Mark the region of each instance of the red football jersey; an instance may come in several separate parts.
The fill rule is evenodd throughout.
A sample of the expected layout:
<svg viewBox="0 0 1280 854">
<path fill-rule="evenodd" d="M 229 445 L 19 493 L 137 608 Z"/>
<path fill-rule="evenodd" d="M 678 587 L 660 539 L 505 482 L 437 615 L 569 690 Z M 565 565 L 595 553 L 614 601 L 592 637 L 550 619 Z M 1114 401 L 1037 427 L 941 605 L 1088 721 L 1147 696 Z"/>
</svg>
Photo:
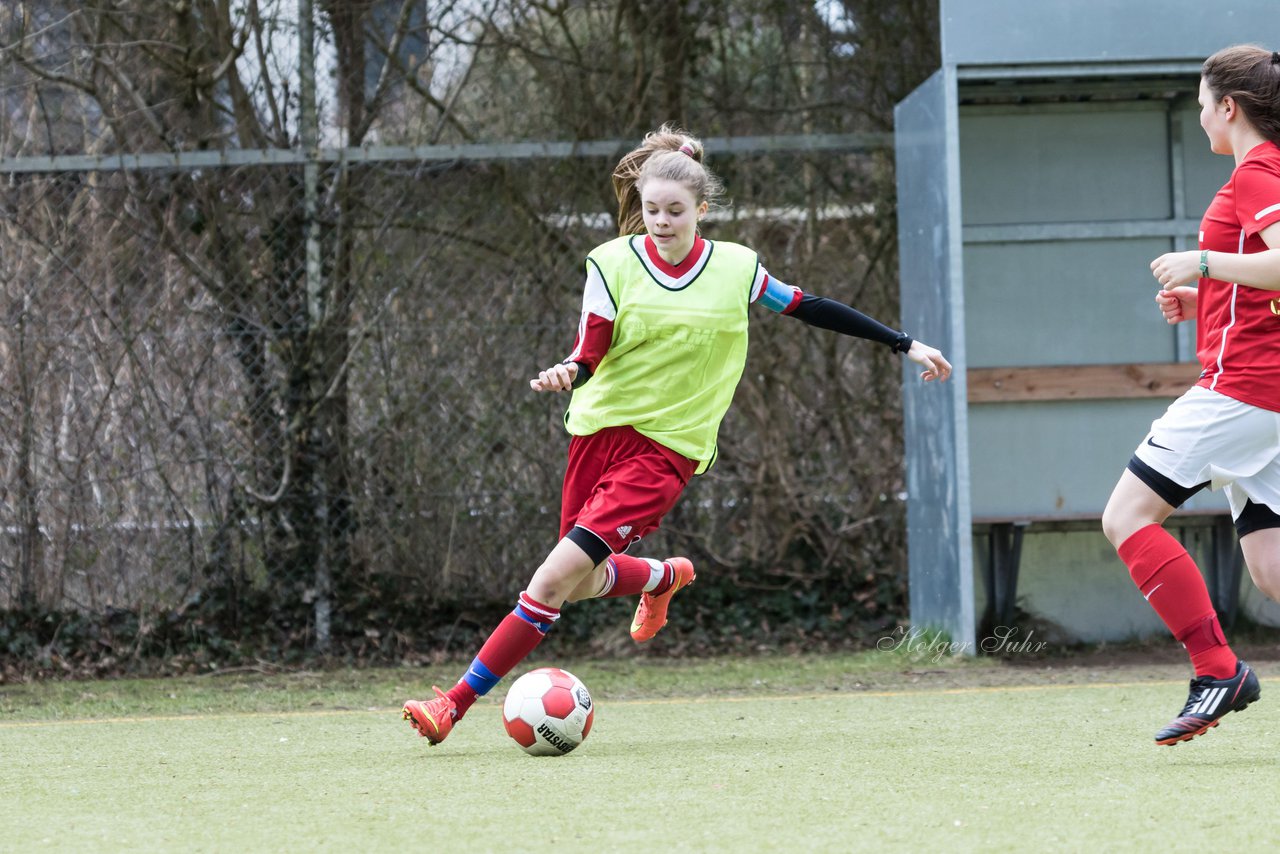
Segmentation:
<svg viewBox="0 0 1280 854">
<path fill-rule="evenodd" d="M 1280 291 L 1265 290 L 1204 277 L 1199 282 L 1197 325 L 1197 353 L 1203 369 L 1199 385 L 1252 405 L 1280 413 Z M 1255 253 L 1268 249 L 1258 232 L 1280 220 L 1280 147 L 1267 141 L 1250 150 L 1214 198 L 1201 221 L 1199 249 L 1235 253 Z"/>
</svg>

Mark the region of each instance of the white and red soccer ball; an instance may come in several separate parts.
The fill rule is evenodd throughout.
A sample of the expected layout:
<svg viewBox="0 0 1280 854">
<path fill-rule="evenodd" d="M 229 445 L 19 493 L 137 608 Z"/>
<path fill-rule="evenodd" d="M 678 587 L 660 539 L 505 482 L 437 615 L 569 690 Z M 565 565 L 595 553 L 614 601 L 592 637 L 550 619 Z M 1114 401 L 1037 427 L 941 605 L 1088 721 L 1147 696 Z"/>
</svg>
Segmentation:
<svg viewBox="0 0 1280 854">
<path fill-rule="evenodd" d="M 555 756 L 567 754 L 580 745 L 590 732 L 594 715 L 592 699 L 584 684 L 572 674 L 557 668 L 540 668 L 524 674 L 510 686 L 503 705 L 503 722 L 507 732 L 527 753 L 537 756 Z"/>
</svg>

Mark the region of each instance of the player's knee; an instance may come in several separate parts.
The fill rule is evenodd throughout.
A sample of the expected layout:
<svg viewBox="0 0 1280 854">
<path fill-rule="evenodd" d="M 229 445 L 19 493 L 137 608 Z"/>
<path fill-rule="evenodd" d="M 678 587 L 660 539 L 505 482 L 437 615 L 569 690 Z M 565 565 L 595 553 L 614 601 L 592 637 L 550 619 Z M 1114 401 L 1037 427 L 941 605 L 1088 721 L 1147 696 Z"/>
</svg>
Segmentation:
<svg viewBox="0 0 1280 854">
<path fill-rule="evenodd" d="M 1274 601 L 1280 602 L 1280 555 L 1269 555 L 1262 558 L 1256 558 L 1248 564 L 1251 577 L 1259 591 Z"/>
<path fill-rule="evenodd" d="M 1280 603 L 1280 567 L 1272 569 L 1270 573 L 1264 577 L 1259 579 L 1255 579 L 1255 584 L 1262 593 L 1270 599 L 1276 602 Z"/>
<path fill-rule="evenodd" d="M 1103 511 L 1101 522 L 1104 535 L 1115 549 L 1119 549 L 1120 545 L 1140 527 L 1133 518 L 1132 514 L 1125 508 L 1109 503 Z"/>
<path fill-rule="evenodd" d="M 579 582 L 575 588 L 566 596 L 566 602 L 575 602 L 598 597 L 602 591 L 604 580 L 604 574 L 598 567 Z"/>
</svg>

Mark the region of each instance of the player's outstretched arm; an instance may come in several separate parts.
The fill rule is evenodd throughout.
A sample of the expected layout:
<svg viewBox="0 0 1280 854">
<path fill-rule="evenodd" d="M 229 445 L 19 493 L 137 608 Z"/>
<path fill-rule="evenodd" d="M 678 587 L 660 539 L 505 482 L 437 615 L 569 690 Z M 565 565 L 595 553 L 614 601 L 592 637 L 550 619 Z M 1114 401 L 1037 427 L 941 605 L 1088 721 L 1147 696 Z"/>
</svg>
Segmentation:
<svg viewBox="0 0 1280 854">
<path fill-rule="evenodd" d="M 538 376 L 530 381 L 531 388 L 537 392 L 557 392 L 571 390 L 579 368 L 577 363 L 572 361 L 567 363 L 561 363 L 540 371 Z"/>
<path fill-rule="evenodd" d="M 875 341 L 888 345 L 896 352 L 904 353 L 909 359 L 925 368 L 921 375 L 924 381 L 938 380 L 945 381 L 952 373 L 952 366 L 939 350 L 893 329 L 841 302 L 804 293 L 789 285 L 770 279 L 761 301 L 774 310 L 797 318 L 810 325 L 847 335 Z"/>
<path fill-rule="evenodd" d="M 951 375 L 952 366 L 940 351 L 915 339 L 906 353 L 907 358 L 926 369 L 920 375 L 925 382 L 937 379 L 944 382 Z"/>
</svg>

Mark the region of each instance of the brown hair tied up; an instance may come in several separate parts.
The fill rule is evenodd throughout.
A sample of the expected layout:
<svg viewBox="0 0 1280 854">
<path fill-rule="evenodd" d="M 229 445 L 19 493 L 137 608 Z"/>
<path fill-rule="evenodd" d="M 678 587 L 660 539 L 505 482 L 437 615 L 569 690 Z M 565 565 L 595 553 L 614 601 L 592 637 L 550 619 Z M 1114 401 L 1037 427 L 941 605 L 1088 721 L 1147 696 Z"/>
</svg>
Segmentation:
<svg viewBox="0 0 1280 854">
<path fill-rule="evenodd" d="M 641 199 L 641 187 L 648 179 L 659 178 L 679 181 L 690 189 L 698 202 L 706 201 L 712 205 L 716 204 L 722 191 L 720 180 L 703 165 L 704 150 L 701 142 L 670 122 L 645 136 L 640 146 L 627 154 L 619 161 L 612 175 L 612 181 L 618 204 L 618 224 L 620 236 L 645 232 Z"/>
<path fill-rule="evenodd" d="M 1202 69 L 1202 75 L 1215 100 L 1231 97 L 1250 123 L 1268 140 L 1280 146 L 1280 52 L 1266 50 L 1255 45 L 1236 45 L 1219 51 L 1206 60 Z"/>
</svg>

